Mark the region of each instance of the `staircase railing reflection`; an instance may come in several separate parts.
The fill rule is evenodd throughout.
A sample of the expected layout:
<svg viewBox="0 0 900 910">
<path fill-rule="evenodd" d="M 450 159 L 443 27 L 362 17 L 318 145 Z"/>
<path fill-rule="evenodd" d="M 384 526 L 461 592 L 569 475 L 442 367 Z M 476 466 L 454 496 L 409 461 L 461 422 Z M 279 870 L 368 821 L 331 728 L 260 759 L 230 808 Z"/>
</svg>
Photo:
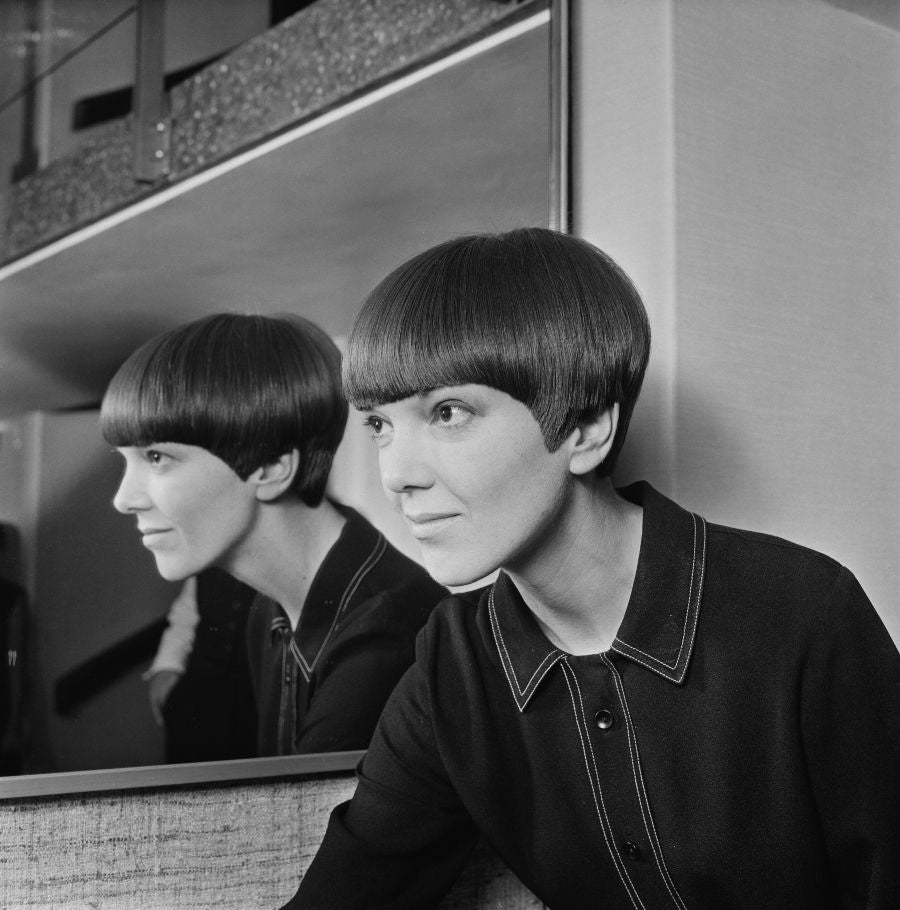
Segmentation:
<svg viewBox="0 0 900 910">
<path fill-rule="evenodd" d="M 69 715 L 83 703 L 108 687 L 140 665 L 149 661 L 156 651 L 161 636 L 166 626 L 166 618 L 162 617 L 120 641 L 108 647 L 57 679 L 54 688 L 54 707 L 57 714 Z"/>
<path fill-rule="evenodd" d="M 23 5 L 24 17 L 23 28 L 10 28 L 15 18 L 9 11 L 0 24 L 9 30 L 2 38 L 5 46 L 13 50 L 13 56 L 21 60 L 21 85 L 9 94 L 0 92 L 0 115 L 20 105 L 19 153 L 8 179 L 15 183 L 48 164 L 47 157 L 54 129 L 46 92 L 52 78 L 71 69 L 70 64 L 83 64 L 87 54 L 96 55 L 89 67 L 104 69 L 103 56 L 96 62 L 99 41 L 133 22 L 135 28 L 133 85 L 109 87 L 73 101 L 68 122 L 74 133 L 131 114 L 134 118 L 134 178 L 140 182 L 157 182 L 169 173 L 170 124 L 167 101 L 169 90 L 234 49 L 226 46 L 203 54 L 203 58 L 165 72 L 166 11 L 174 9 L 163 0 L 137 0 L 125 7 L 52 62 L 41 61 L 42 49 L 76 34 L 71 28 L 52 26 L 58 16 L 52 2 L 34 0 Z M 269 27 L 315 2 L 315 0 L 255 0 L 261 9 L 248 20 Z"/>
</svg>

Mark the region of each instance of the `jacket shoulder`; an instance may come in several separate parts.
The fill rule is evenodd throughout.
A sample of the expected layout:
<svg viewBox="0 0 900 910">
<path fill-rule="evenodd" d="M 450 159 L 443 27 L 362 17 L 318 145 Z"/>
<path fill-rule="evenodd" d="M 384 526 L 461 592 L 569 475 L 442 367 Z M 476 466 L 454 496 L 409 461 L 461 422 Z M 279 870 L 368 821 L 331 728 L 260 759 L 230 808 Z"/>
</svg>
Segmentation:
<svg viewBox="0 0 900 910">
<path fill-rule="evenodd" d="M 738 612 L 744 624 L 751 616 L 764 621 L 771 629 L 783 633 L 789 629 L 813 631 L 834 621 L 841 626 L 852 614 L 874 613 L 874 609 L 851 571 L 834 558 L 809 547 L 770 534 L 718 525 L 710 524 L 704 588 L 704 604 L 707 611 L 714 605 Z"/>
<path fill-rule="evenodd" d="M 762 568 L 768 571 L 782 569 L 795 575 L 800 575 L 806 581 L 818 579 L 825 584 L 833 584 L 842 573 L 849 573 L 848 569 L 831 556 L 807 546 L 767 533 L 708 523 L 710 556 L 727 559 L 749 571 L 757 571 Z"/>
</svg>

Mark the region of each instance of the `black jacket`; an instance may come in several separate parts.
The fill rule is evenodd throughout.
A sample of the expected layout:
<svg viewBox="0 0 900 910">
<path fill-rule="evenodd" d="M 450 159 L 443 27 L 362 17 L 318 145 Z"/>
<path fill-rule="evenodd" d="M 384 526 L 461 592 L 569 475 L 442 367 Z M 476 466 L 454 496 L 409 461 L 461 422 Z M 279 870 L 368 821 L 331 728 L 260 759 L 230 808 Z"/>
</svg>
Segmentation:
<svg viewBox="0 0 900 910">
<path fill-rule="evenodd" d="M 505 575 L 477 598 L 450 597 L 435 612 L 418 642 L 417 663 L 397 687 L 360 769 L 356 797 L 334 811 L 324 843 L 289 908 L 433 908 L 456 877 L 480 831 L 527 886 L 554 910 L 696 908 L 761 910 L 845 907 L 896 910 L 900 903 L 900 654 L 852 574 L 821 554 L 775 538 L 708 524 L 641 483 L 622 492 L 644 507 L 644 533 L 632 596 L 611 651 L 574 658 L 551 645 Z"/>
<path fill-rule="evenodd" d="M 414 659 L 416 636 L 434 607 L 447 592 L 423 568 L 390 545 L 382 534 L 352 508 L 339 506 L 347 520 L 338 539 L 318 569 L 305 600 L 297 628 L 292 633 L 282 607 L 260 594 L 250 610 L 247 632 L 250 671 L 257 700 L 259 755 L 272 755 L 366 749 L 388 696 Z M 272 622 L 282 616 L 286 629 L 273 631 Z"/>
</svg>

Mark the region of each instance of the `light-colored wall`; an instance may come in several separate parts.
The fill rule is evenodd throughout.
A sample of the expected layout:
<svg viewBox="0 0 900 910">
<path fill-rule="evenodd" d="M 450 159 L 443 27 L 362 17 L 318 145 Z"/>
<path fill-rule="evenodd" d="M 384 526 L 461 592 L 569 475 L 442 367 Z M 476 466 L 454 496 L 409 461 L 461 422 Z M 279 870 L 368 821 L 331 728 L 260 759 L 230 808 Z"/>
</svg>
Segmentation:
<svg viewBox="0 0 900 910">
<path fill-rule="evenodd" d="M 896 640 L 900 640 L 900 456 L 900 104 L 900 32 L 817 0 L 759 0 L 718 4 L 700 0 L 577 0 L 575 229 L 619 259 L 644 293 L 655 332 L 652 365 L 620 471 L 621 481 L 643 476 L 711 520 L 771 532 L 827 552 L 854 570 Z"/>
</svg>

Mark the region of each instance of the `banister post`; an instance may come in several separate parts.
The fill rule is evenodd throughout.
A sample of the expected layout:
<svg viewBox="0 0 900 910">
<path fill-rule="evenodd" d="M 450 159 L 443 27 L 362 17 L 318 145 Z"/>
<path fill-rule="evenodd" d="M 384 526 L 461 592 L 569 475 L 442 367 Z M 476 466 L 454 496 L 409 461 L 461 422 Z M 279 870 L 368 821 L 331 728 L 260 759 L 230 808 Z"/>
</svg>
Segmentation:
<svg viewBox="0 0 900 910">
<path fill-rule="evenodd" d="M 155 182 L 169 174 L 170 163 L 170 128 L 164 84 L 164 40 L 165 0 L 137 0 L 137 19 L 136 64 L 133 113 L 134 147 L 134 178 L 140 182 Z"/>
</svg>

